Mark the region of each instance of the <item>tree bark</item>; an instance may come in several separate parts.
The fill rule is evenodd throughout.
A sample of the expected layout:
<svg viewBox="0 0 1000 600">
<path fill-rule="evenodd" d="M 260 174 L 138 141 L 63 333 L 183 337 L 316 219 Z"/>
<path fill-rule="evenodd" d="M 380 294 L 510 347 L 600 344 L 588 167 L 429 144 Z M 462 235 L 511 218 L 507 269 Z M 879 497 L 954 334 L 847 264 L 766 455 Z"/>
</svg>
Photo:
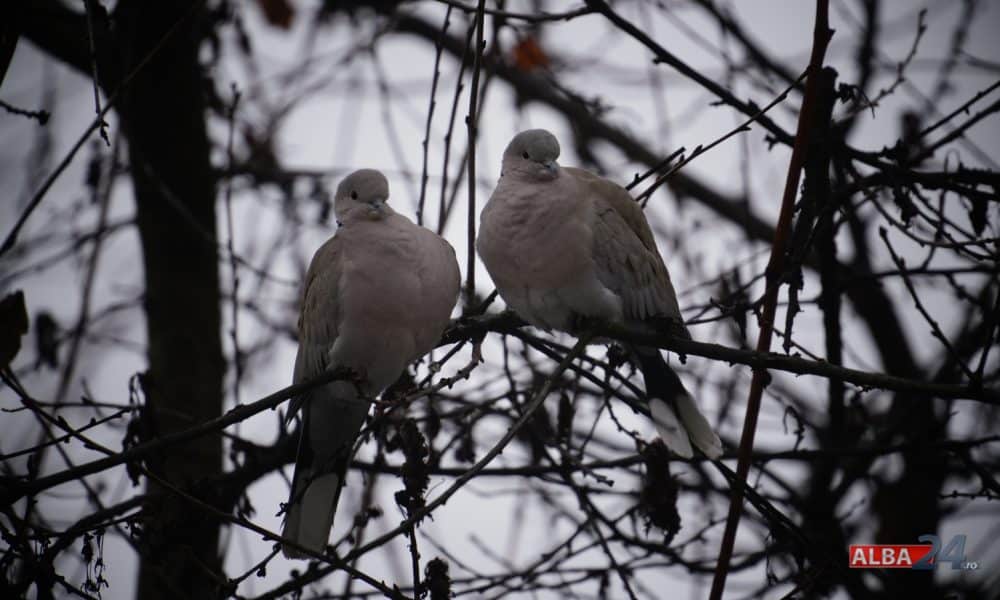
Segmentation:
<svg viewBox="0 0 1000 600">
<path fill-rule="evenodd" d="M 123 72 L 146 57 L 176 23 L 180 23 L 129 85 L 119 107 L 128 142 L 146 281 L 145 307 L 147 318 L 149 369 L 146 380 L 147 422 L 154 435 L 163 435 L 221 415 L 224 366 L 220 335 L 220 288 L 216 245 L 215 183 L 210 166 L 202 75 L 198 60 L 197 12 L 190 11 L 190 2 L 149 2 L 130 0 L 120 4 L 116 14 L 124 31 L 129 64 Z M 220 581 L 219 523 L 169 491 L 156 506 L 147 507 L 149 516 L 144 525 L 148 552 L 142 557 L 137 596 L 143 599 L 174 598 L 176 591 L 193 598 L 213 597 Z M 222 467 L 221 439 L 210 435 L 185 444 L 148 467 L 172 485 L 199 496 L 197 485 L 219 475 Z M 148 480 L 148 492 L 165 491 L 159 483 Z"/>
<path fill-rule="evenodd" d="M 145 297 L 149 368 L 142 381 L 147 400 L 143 413 L 144 435 L 161 436 L 220 415 L 225 367 L 220 335 L 220 290 L 216 241 L 215 184 L 206 129 L 202 70 L 198 61 L 202 8 L 193 1 L 156 2 L 121 0 L 111 17 L 95 13 L 92 26 L 101 85 L 108 94 L 121 93 L 116 107 L 127 140 L 146 284 Z M 141 559 L 137 597 L 144 599 L 214 597 L 222 580 L 218 522 L 166 487 L 173 487 L 212 503 L 212 495 L 204 484 L 222 473 L 222 445 L 219 436 L 207 436 L 187 443 L 145 465 L 167 485 L 147 480 L 147 489 L 158 502 L 146 508 L 140 545 Z M 50 0 L 16 4 L 14 14 L 24 35 L 43 50 L 87 76 L 92 76 L 86 15 Z M 123 78 L 151 55 L 127 83 Z"/>
</svg>

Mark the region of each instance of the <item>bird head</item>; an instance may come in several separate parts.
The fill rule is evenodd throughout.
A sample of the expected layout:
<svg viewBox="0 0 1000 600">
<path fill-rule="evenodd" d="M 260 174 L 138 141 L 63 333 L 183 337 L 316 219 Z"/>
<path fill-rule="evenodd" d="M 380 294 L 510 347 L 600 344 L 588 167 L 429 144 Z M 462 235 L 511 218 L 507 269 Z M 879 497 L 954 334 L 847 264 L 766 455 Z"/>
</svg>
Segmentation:
<svg viewBox="0 0 1000 600">
<path fill-rule="evenodd" d="M 387 205 L 389 193 L 388 181 L 381 172 L 371 169 L 360 169 L 347 176 L 338 186 L 334 203 L 336 218 L 339 223 L 344 223 L 351 219 L 381 220 L 392 211 Z"/>
<path fill-rule="evenodd" d="M 560 152 L 560 146 L 554 135 L 543 129 L 532 129 L 517 134 L 508 145 L 503 155 L 502 174 L 515 173 L 529 178 L 543 180 L 550 180 L 558 176 L 559 166 L 557 162 Z"/>
</svg>

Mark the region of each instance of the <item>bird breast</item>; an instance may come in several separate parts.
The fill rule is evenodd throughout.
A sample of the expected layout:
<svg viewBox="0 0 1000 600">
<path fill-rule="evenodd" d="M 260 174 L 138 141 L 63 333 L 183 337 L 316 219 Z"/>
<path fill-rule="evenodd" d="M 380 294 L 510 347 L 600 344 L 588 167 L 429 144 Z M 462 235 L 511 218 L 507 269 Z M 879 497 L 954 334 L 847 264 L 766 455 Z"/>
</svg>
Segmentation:
<svg viewBox="0 0 1000 600">
<path fill-rule="evenodd" d="M 358 235 L 357 246 L 346 248 L 339 288 L 339 301 L 344 317 L 339 328 L 339 336 L 331 351 L 330 362 L 366 370 L 378 388 L 389 384 L 407 364 L 433 347 L 450 314 L 452 303 L 436 301 L 447 284 L 438 281 L 428 264 L 437 256 L 428 256 L 421 234 L 413 225 L 397 227 L 388 219 L 381 222 L 357 222 L 348 233 L 351 239 Z M 385 227 L 377 236 L 365 236 L 365 227 Z M 388 382 L 378 380 L 384 376 Z"/>
<path fill-rule="evenodd" d="M 586 198 L 573 187 L 573 180 L 563 176 L 553 182 L 533 184 L 522 181 L 501 182 L 482 214 L 482 224 L 477 248 L 503 300 L 523 318 L 534 325 L 548 329 L 568 329 L 574 314 L 617 320 L 621 315 L 620 300 L 598 281 L 592 254 L 591 208 Z"/>
</svg>

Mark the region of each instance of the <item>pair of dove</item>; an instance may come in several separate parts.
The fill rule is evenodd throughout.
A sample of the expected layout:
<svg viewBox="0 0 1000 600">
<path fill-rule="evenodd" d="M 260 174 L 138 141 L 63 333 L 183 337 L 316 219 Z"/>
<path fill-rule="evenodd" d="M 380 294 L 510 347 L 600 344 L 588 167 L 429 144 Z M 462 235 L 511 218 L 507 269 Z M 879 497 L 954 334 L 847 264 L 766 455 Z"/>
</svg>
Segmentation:
<svg viewBox="0 0 1000 600">
<path fill-rule="evenodd" d="M 355 441 L 363 425 L 372 399 L 395 381 L 412 362 L 436 347 L 447 325 L 460 288 L 460 274 L 453 248 L 444 239 L 395 212 L 388 205 L 388 181 L 379 171 L 363 169 L 350 174 L 336 189 L 335 212 L 339 227 L 336 235 L 320 247 L 311 261 L 303 288 L 294 379 L 297 384 L 335 367 L 347 367 L 359 376 L 359 381 L 334 381 L 294 399 L 290 414 L 302 407 L 303 426 L 282 536 L 311 551 L 321 552 L 326 544 Z M 669 321 L 675 331 L 688 338 L 673 287 L 642 210 L 623 187 L 583 170 L 558 166 L 559 145 L 552 133 L 537 129 L 517 134 L 504 152 L 500 182 L 482 212 L 477 249 L 502 298 L 524 321 L 546 330 L 572 331 L 582 317 L 621 323 Z M 692 457 L 692 444 L 712 459 L 721 455 L 722 444 L 678 378 L 654 347 L 630 347 L 630 353 L 643 371 L 650 412 L 662 440 L 677 456 Z M 284 554 L 294 558 L 307 557 L 297 547 L 285 544 Z"/>
</svg>

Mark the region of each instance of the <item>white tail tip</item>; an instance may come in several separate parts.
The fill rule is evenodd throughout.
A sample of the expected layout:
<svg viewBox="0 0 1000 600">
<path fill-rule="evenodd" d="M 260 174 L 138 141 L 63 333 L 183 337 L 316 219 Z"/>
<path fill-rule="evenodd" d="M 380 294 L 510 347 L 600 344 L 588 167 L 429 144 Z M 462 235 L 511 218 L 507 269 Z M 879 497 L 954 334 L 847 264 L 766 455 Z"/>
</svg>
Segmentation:
<svg viewBox="0 0 1000 600">
<path fill-rule="evenodd" d="M 650 412 L 660 438 L 673 453 L 683 458 L 692 458 L 693 450 L 686 431 L 679 421 L 675 412 L 666 402 L 653 396 L 650 400 Z"/>
<path fill-rule="evenodd" d="M 721 441 L 699 410 L 690 396 L 684 393 L 675 399 L 677 411 L 665 401 L 655 397 L 650 399 L 650 412 L 659 435 L 666 446 L 674 453 L 682 458 L 693 458 L 692 444 L 712 460 L 721 457 L 723 449 Z"/>
<path fill-rule="evenodd" d="M 340 483 L 340 478 L 337 474 L 327 473 L 310 482 L 301 498 L 297 499 L 288 509 L 282 536 L 292 539 L 304 548 L 322 554 L 326 546 L 332 525 Z M 310 556 L 290 546 L 282 546 L 283 554 L 288 558 L 310 558 Z"/>
</svg>

